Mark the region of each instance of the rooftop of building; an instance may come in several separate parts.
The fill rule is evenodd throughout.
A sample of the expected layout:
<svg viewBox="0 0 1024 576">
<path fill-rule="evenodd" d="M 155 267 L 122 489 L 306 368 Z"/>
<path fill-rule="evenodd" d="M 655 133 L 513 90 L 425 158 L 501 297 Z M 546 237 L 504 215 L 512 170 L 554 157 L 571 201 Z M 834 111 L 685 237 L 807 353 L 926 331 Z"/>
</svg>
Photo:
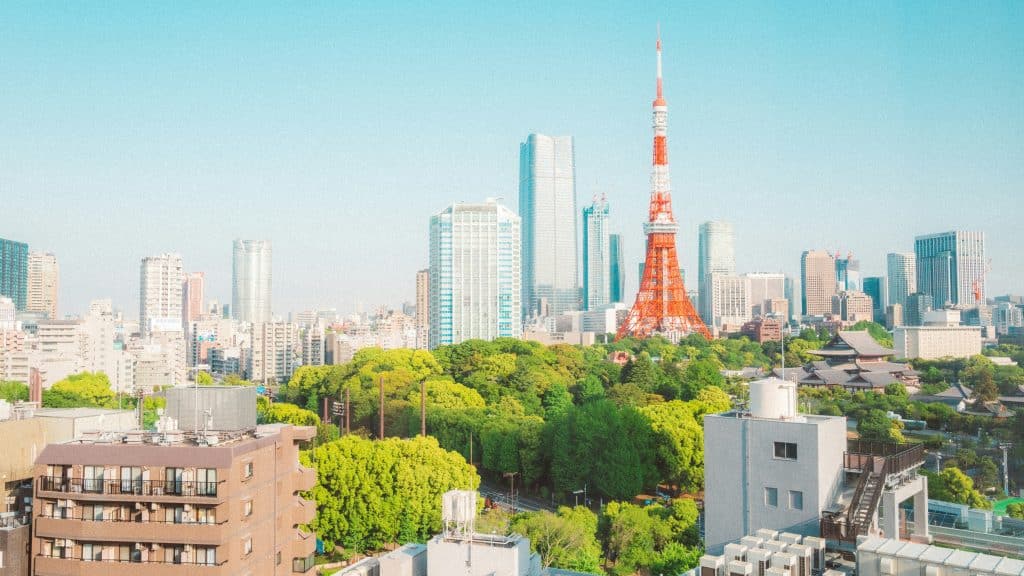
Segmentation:
<svg viewBox="0 0 1024 576">
<path fill-rule="evenodd" d="M 808 353 L 825 357 L 878 357 L 891 356 L 895 354 L 895 350 L 879 345 L 867 331 L 840 331 L 821 349 L 808 351 Z"/>
</svg>

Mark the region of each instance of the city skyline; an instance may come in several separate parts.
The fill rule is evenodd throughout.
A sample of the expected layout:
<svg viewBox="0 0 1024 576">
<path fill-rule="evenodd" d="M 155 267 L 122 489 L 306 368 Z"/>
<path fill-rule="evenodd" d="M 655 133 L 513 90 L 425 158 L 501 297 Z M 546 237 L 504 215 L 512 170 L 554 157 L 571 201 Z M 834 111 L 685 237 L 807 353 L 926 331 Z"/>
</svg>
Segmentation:
<svg viewBox="0 0 1024 576">
<path fill-rule="evenodd" d="M 697 223 L 721 218 L 736 224 L 737 271 L 779 271 L 795 278 L 803 249 L 853 251 L 865 276 L 884 273 L 886 253 L 912 251 L 915 236 L 954 230 L 984 230 L 991 267 L 985 293 L 1021 292 L 1024 263 L 1014 257 L 1014 218 L 1022 203 L 1014 188 L 1024 175 L 1021 139 L 1024 66 L 1014 34 L 1024 20 L 1021 7 L 1007 3 L 982 13 L 942 6 L 811 7 L 795 13 L 764 6 L 597 10 L 582 28 L 573 8 L 550 8 L 550 23 L 499 18 L 509 7 L 495 7 L 422 44 L 402 34 L 424 18 L 444 30 L 447 13 L 401 15 L 310 6 L 285 14 L 259 14 L 243 28 L 225 7 L 139 14 L 132 6 L 113 16 L 83 8 L 0 7 L 0 77 L 5 85 L 0 102 L 9 111 L 8 140 L 0 144 L 1 194 L 8 210 L 27 216 L 6 223 L 2 236 L 57 255 L 61 265 L 60 312 L 83 314 L 92 299 L 109 298 L 123 311 L 138 309 L 137 262 L 149 254 L 181 252 L 187 270 L 207 273 L 207 298 L 230 301 L 231 275 L 228 242 L 237 237 L 269 238 L 275 245 L 274 314 L 328 305 L 347 310 L 414 300 L 413 274 L 427 264 L 425 217 L 456 201 L 495 195 L 516 206 L 516 146 L 528 131 L 572 135 L 576 145 L 577 201 L 603 192 L 617 208 L 612 231 L 623 234 L 626 270 L 642 259 L 649 147 L 644 108 L 649 99 L 649 46 L 654 22 L 660 20 L 668 52 L 666 76 L 673 103 L 675 187 L 681 265 L 695 278 Z M 413 55 L 435 51 L 450 73 L 432 81 Z M 310 31 L 291 51 L 275 51 L 273 42 L 296 28 Z M 764 226 L 765 211 L 747 208 L 769 198 L 780 226 Z M 784 232 L 782 217 L 801 214 L 800 232 Z M 157 78 L 149 68 L 157 56 L 169 74 Z M 636 279 L 627 273 L 625 301 L 636 295 Z M 475 66 L 480 59 L 501 63 L 500 73 Z M 392 225 L 386 233 L 371 215 L 386 213 Z M 460 121 L 459 134 L 437 127 Z M 88 25 L 61 33 L 70 20 Z M 899 28 L 901 34 L 888 33 L 878 20 Z M 349 86 L 334 79 L 365 79 Z"/>
</svg>

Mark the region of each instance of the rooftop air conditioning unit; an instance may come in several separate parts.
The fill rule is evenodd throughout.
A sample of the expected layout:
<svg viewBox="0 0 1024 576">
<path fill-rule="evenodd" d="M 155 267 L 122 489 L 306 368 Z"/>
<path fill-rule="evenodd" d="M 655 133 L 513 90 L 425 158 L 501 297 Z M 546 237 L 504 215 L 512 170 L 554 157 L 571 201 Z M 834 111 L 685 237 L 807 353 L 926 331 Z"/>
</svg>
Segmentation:
<svg viewBox="0 0 1024 576">
<path fill-rule="evenodd" d="M 743 561 L 734 561 L 729 562 L 727 566 L 729 576 L 752 576 L 752 566 L 750 563 Z"/>
<path fill-rule="evenodd" d="M 893 576 L 896 572 L 895 567 L 895 563 L 893 558 L 879 558 L 879 573 L 884 576 Z"/>
<path fill-rule="evenodd" d="M 728 561 L 746 561 L 747 547 L 741 544 L 730 543 L 725 545 L 724 550 L 724 555 Z"/>
</svg>

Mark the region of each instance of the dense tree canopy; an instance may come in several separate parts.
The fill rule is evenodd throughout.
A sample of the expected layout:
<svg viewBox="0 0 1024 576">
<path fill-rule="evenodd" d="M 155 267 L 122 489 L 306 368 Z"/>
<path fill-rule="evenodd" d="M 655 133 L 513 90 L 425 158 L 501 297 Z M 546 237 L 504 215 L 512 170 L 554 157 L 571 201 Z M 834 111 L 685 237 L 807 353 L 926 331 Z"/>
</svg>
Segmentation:
<svg viewBox="0 0 1024 576">
<path fill-rule="evenodd" d="M 85 407 L 116 408 L 118 403 L 106 374 L 99 372 L 82 372 L 68 377 L 53 384 L 50 388 L 43 391 L 43 406 L 56 408 Z"/>
<path fill-rule="evenodd" d="M 27 401 L 29 398 L 29 389 L 27 385 L 21 382 L 15 381 L 0 381 L 0 399 L 13 403 L 19 401 Z"/>
<path fill-rule="evenodd" d="M 569 570 L 594 573 L 601 571 L 601 547 L 596 537 L 598 522 L 597 516 L 587 508 L 579 506 L 574 508 L 562 507 L 555 513 L 545 511 L 531 512 L 518 515 L 514 518 L 510 526 L 512 531 L 519 533 L 530 539 L 531 549 L 539 554 L 544 568 L 553 567 Z"/>
<path fill-rule="evenodd" d="M 474 469 L 458 454 L 443 450 L 434 438 L 392 439 L 374 441 L 350 435 L 302 453 L 303 464 L 317 468 L 318 485 L 309 492 L 317 504 L 317 514 L 311 526 L 329 546 L 339 545 L 350 550 L 362 551 L 381 548 L 385 544 L 393 542 L 422 542 L 441 529 L 441 499 L 443 493 L 453 489 L 476 490 L 480 481 Z"/>
</svg>

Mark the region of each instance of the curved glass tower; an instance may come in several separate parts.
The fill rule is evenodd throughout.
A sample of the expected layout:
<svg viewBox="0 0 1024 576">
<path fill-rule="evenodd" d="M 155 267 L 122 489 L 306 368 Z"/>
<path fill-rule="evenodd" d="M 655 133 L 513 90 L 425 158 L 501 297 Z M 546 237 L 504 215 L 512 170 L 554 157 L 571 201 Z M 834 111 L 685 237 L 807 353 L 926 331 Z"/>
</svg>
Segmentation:
<svg viewBox="0 0 1024 576">
<path fill-rule="evenodd" d="M 271 242 L 267 240 L 244 240 L 236 239 L 234 243 L 233 256 L 232 313 L 235 319 L 246 322 L 269 322 L 271 318 L 272 254 Z"/>
</svg>

